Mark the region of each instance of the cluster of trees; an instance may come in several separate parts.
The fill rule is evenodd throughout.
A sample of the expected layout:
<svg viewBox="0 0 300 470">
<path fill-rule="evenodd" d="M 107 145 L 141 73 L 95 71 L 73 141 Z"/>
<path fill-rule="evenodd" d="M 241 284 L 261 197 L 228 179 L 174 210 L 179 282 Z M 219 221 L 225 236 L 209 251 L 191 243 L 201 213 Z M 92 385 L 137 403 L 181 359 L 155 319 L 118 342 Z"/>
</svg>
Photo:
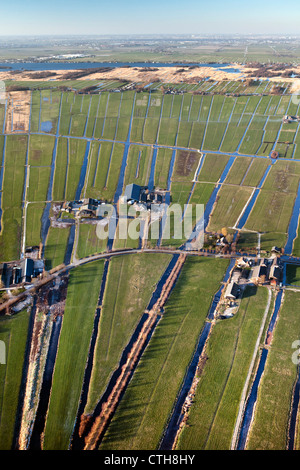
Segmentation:
<svg viewBox="0 0 300 470">
<path fill-rule="evenodd" d="M 35 79 L 42 79 L 54 76 L 58 75 L 57 74 L 56 72 L 48 71 L 41 71 L 43 72 L 38 72 L 30 74 L 30 78 Z"/>
<path fill-rule="evenodd" d="M 68 72 L 61 77 L 62 80 L 66 80 L 70 79 L 73 80 L 77 79 L 96 73 L 103 73 L 111 71 L 111 67 L 101 67 L 99 68 L 88 68 L 88 69 L 72 71 Z"/>
<path fill-rule="evenodd" d="M 290 77 L 297 74 L 291 69 L 293 64 L 284 64 L 278 63 L 269 65 L 263 64 L 256 62 L 247 63 L 247 67 L 256 69 L 251 72 L 251 77 L 275 77 L 279 76 L 284 77 Z"/>
<path fill-rule="evenodd" d="M 271 93 L 277 95 L 281 95 L 283 93 L 284 89 L 285 88 L 279 85 L 274 85 L 271 90 Z"/>
<path fill-rule="evenodd" d="M 158 68 L 152 67 L 145 67 L 141 69 L 139 69 L 135 68 L 141 72 L 154 72 L 159 70 Z"/>
</svg>

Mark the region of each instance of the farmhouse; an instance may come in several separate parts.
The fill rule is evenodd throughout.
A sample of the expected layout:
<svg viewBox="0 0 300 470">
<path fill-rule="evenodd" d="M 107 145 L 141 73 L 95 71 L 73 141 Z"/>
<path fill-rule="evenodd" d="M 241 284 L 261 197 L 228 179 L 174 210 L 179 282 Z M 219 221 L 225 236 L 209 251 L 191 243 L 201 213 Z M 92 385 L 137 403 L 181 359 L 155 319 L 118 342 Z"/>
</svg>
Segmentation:
<svg viewBox="0 0 300 470">
<path fill-rule="evenodd" d="M 62 210 L 67 212 L 72 213 L 76 216 L 83 215 L 89 216 L 93 216 L 97 217 L 98 215 L 98 207 L 105 203 L 103 201 L 91 198 L 85 198 L 85 199 L 77 201 L 71 201 L 63 204 L 62 206 Z"/>
<path fill-rule="evenodd" d="M 282 277 L 282 265 L 280 259 L 277 255 L 273 257 L 268 259 L 261 259 L 258 264 L 254 266 L 251 272 L 250 277 L 250 282 L 253 282 L 255 284 L 262 284 L 269 283 L 274 286 L 275 286 L 281 281 Z"/>
<path fill-rule="evenodd" d="M 253 260 L 249 258 L 243 257 L 242 257 L 238 259 L 237 258 L 236 265 L 239 268 L 250 268 L 253 264 Z"/>
<path fill-rule="evenodd" d="M 145 204 L 148 210 L 152 204 L 158 204 L 162 203 L 163 197 L 162 199 L 162 195 L 159 191 L 153 190 L 155 191 L 149 191 L 147 186 L 140 186 L 133 183 L 126 186 L 124 194 L 124 198 L 128 204 Z"/>
<path fill-rule="evenodd" d="M 282 278 L 282 268 L 279 257 L 274 257 L 271 266 L 270 264 L 269 274 L 269 278 L 271 283 L 275 285 L 276 284 L 280 282 Z"/>
<path fill-rule="evenodd" d="M 250 281 L 254 283 L 255 284 L 263 284 L 266 282 L 267 278 L 267 272 L 268 274 L 267 266 L 264 259 L 261 259 L 259 264 L 253 267 L 252 272 L 250 276 Z"/>
<path fill-rule="evenodd" d="M 228 285 L 225 292 L 225 297 L 226 299 L 235 300 L 238 296 L 240 292 L 240 287 L 236 283 L 232 281 Z"/>
<path fill-rule="evenodd" d="M 300 117 L 298 116 L 285 115 L 283 118 L 283 122 L 285 123 L 294 122 L 300 121 Z"/>
<path fill-rule="evenodd" d="M 3 263 L 0 269 L 1 275 L 1 280 L 4 286 L 8 287 L 12 285 L 31 283 L 32 279 L 38 276 L 43 273 L 44 269 L 44 261 L 39 259 L 24 258 L 23 260 L 6 263 Z"/>
<path fill-rule="evenodd" d="M 232 282 L 239 284 L 239 281 L 242 275 L 243 271 L 241 268 L 238 267 L 236 268 L 232 271 L 231 279 L 231 283 Z"/>
</svg>

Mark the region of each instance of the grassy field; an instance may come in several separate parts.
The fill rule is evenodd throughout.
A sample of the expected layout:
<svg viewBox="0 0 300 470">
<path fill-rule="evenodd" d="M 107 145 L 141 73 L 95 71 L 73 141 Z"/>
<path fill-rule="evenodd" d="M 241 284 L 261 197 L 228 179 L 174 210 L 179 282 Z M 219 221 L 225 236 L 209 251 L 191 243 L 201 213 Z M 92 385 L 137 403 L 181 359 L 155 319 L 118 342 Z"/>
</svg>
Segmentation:
<svg viewBox="0 0 300 470">
<path fill-rule="evenodd" d="M 27 141 L 27 136 L 7 136 L 6 141 L 4 168 L 3 188 L 1 205 L 3 210 L 2 221 L 2 230 L 0 236 L 0 260 L 5 261 L 19 258 L 21 238 L 22 210 L 22 204 L 24 184 Z"/>
<path fill-rule="evenodd" d="M 80 224 L 79 231 L 77 253 L 77 258 L 84 258 L 99 252 L 106 251 L 107 247 L 107 239 L 102 240 L 97 237 L 96 230 L 97 226 L 90 224 Z"/>
<path fill-rule="evenodd" d="M 112 201 L 117 187 L 119 175 L 124 149 L 124 145 L 122 144 L 107 142 L 103 142 L 100 144 L 95 143 L 90 149 L 90 165 L 88 170 L 85 191 L 86 195 L 90 197 L 101 198 L 108 201 Z"/>
<path fill-rule="evenodd" d="M 69 149 L 67 171 L 66 183 L 65 190 L 65 196 L 66 200 L 74 200 L 79 182 L 81 171 L 87 144 L 84 140 L 74 139 L 69 139 Z"/>
<path fill-rule="evenodd" d="M 38 203 L 36 204 L 29 204 L 27 208 L 26 227 L 26 246 L 36 246 L 40 244 L 41 238 L 41 220 L 45 207 L 45 203 Z"/>
<path fill-rule="evenodd" d="M 205 154 L 203 164 L 197 180 L 200 181 L 213 182 L 217 182 L 221 175 L 227 163 L 228 163 L 229 157 L 225 155 Z"/>
<path fill-rule="evenodd" d="M 50 166 L 52 159 L 52 155 L 54 147 L 55 138 L 52 136 L 41 135 L 37 135 L 33 134 L 34 135 L 30 135 L 29 142 L 29 164 L 33 166 Z"/>
<path fill-rule="evenodd" d="M 68 288 L 66 303 L 55 366 L 49 406 L 44 437 L 44 449 L 68 449 L 69 441 L 71 437 L 79 403 L 85 366 L 88 355 L 88 350 L 93 327 L 94 316 L 99 295 L 104 263 L 101 260 L 77 268 L 71 271 Z"/>
<path fill-rule="evenodd" d="M 173 150 L 164 148 L 159 148 L 157 154 L 155 169 L 154 183 L 156 187 L 163 189 L 167 189 L 168 183 L 168 177 L 170 169 L 171 162 L 173 157 Z"/>
<path fill-rule="evenodd" d="M 65 258 L 65 254 L 68 240 L 70 231 L 70 229 L 68 228 L 61 229 L 61 228 L 50 227 L 47 238 L 46 243 L 44 255 L 46 265 L 46 269 L 50 269 L 63 263 Z"/>
<path fill-rule="evenodd" d="M 24 360 L 28 330 L 30 313 L 25 310 L 12 317 L 8 318 L 3 316 L 0 317 L 0 340 L 4 342 L 6 355 L 6 364 L 0 364 L 0 450 L 12 450 L 15 427 L 16 412 L 18 407 Z"/>
<path fill-rule="evenodd" d="M 185 372 L 193 353 L 213 296 L 219 286 L 227 264 L 227 260 L 222 260 L 196 259 L 189 258 L 185 263 L 177 283 L 166 305 L 163 317 L 158 325 L 152 338 L 126 391 L 123 399 L 109 427 L 100 449 L 126 449 L 130 450 L 139 449 L 157 449 L 174 402 L 183 380 Z M 210 278 L 206 277 L 209 269 L 211 273 Z M 186 298 L 189 298 L 189 305 L 186 304 Z"/>
<path fill-rule="evenodd" d="M 259 194 L 256 202 L 245 225 L 245 229 L 252 231 L 265 232 L 262 236 L 262 249 L 270 250 L 275 245 L 280 246 L 284 246 L 286 239 L 286 235 L 291 217 L 299 183 L 299 176 L 300 166 L 298 162 L 284 161 L 278 161 L 272 167 Z M 249 176 L 248 174 L 245 179 Z"/>
<path fill-rule="evenodd" d="M 29 185 L 27 194 L 27 198 L 29 202 L 46 201 L 47 199 L 47 195 L 50 178 L 51 171 L 51 167 L 30 167 L 29 181 Z"/>
<path fill-rule="evenodd" d="M 245 157 L 247 158 L 236 158 L 225 180 L 226 185 L 227 184 L 231 184 L 240 185 L 242 182 L 247 173 L 250 166 L 250 165 L 253 161 L 254 160 L 249 157 Z"/>
<path fill-rule="evenodd" d="M 135 145 L 131 145 L 129 150 L 128 161 L 125 173 L 125 178 L 124 185 L 134 183 L 143 186 L 147 186 L 149 181 L 151 166 L 152 156 L 153 152 L 151 147 L 140 147 Z"/>
<path fill-rule="evenodd" d="M 171 255 L 143 254 L 138 256 L 132 255 L 115 258 L 110 261 L 107 280 L 101 313 L 95 352 L 95 358 L 85 413 L 91 413 L 100 399 L 107 386 L 109 379 L 119 363 L 123 350 L 128 343 L 149 302 L 153 290 L 171 259 Z"/>
<path fill-rule="evenodd" d="M 237 416 L 242 392 L 258 335 L 267 302 L 267 289 L 257 288 L 253 286 L 246 289 L 238 312 L 233 318 L 217 322 L 211 333 L 204 353 L 205 364 L 199 376 L 199 381 L 188 419 L 188 424 L 182 432 L 177 446 L 178 450 L 188 449 L 229 450 L 235 423 Z"/>
<path fill-rule="evenodd" d="M 251 160 L 251 162 L 247 172 L 244 176 L 243 183 L 241 183 L 245 186 L 248 186 L 257 187 L 263 176 L 269 164 L 269 161 L 265 159 L 256 158 Z"/>
<path fill-rule="evenodd" d="M 172 181 L 174 182 L 178 181 L 183 182 L 187 182 L 192 181 L 196 170 L 198 166 L 201 155 L 200 153 L 196 152 L 189 151 L 177 150 L 176 155 L 174 169 L 172 177 Z"/>
<path fill-rule="evenodd" d="M 24 230 L 26 246 L 39 244 L 41 237 L 41 219 L 47 198 L 56 203 L 88 197 L 114 202 L 118 183 L 148 185 L 153 175 L 155 187 L 171 192 L 165 197 L 181 206 L 207 203 L 230 158 L 235 161 L 218 193 L 207 231 L 218 231 L 235 226 L 244 208 L 270 166 L 268 174 L 238 240 L 238 249 L 255 251 L 259 241 L 262 252 L 268 251 L 275 245 L 284 247 L 300 177 L 300 138 L 298 123 L 284 124 L 281 119 L 285 113 L 296 114 L 298 109 L 288 94 L 276 95 L 271 93 L 272 82 L 218 81 L 199 79 L 199 83 L 183 83 L 169 84 L 176 94 L 163 94 L 163 83 L 154 82 L 144 89 L 111 91 L 122 86 L 122 81 L 108 80 L 96 81 L 24 82 L 22 86 L 31 90 L 30 133 L 0 134 L 0 185 L 1 210 L 0 261 L 19 260 Z M 217 291 L 228 261 L 195 257 L 187 260 L 157 328 L 109 427 L 101 449 L 154 449 L 158 446 L 204 323 L 213 294 Z M 196 400 L 191 410 L 190 423 L 181 436 L 177 449 L 207 448 L 228 449 L 240 396 L 266 301 L 266 289 L 247 290 L 238 314 L 230 320 L 217 323 L 209 340 L 207 351 L 209 358 L 201 375 Z M 75 421 L 103 272 L 103 261 L 98 261 L 70 271 L 70 279 L 45 432 L 45 449 L 67 449 Z M 92 412 L 103 393 L 169 259 L 171 254 L 149 254 L 127 255 L 110 260 L 106 288 L 102 307 L 86 413 Z M 19 328 L 20 344 L 13 346 L 11 363 L 18 371 L 14 383 L 0 375 L 0 394 L 1 439 L 5 448 L 11 446 L 15 410 L 19 388 L 21 360 L 17 363 L 16 354 L 25 348 L 26 313 L 7 320 L 2 336 L 15 341 L 12 333 Z M 64 262 L 71 228 L 50 226 L 44 249 L 47 270 Z M 97 238 L 96 225 L 79 222 L 76 226 L 77 258 L 84 258 L 107 250 L 107 241 Z M 263 432 L 267 406 L 261 395 L 252 447 L 259 447 L 257 439 Z M 140 239 L 120 239 L 118 227 L 112 249 L 139 248 Z M 282 347 L 286 356 L 286 332 L 281 339 L 275 336 L 270 352 L 270 364 L 277 359 Z M 173 226 L 166 238 L 166 226 L 160 246 L 173 248 L 181 245 L 186 238 L 175 239 Z M 266 426 L 266 446 L 282 446 L 283 434 L 270 429 Z M 295 322 L 289 310 L 298 297 L 287 292 L 282 315 L 291 315 L 290 332 Z M 288 266 L 287 283 L 300 286 L 298 267 Z M 277 412 L 282 426 L 286 428 L 288 395 Z M 284 381 L 289 391 L 295 376 L 288 366 Z M 270 152 L 277 149 L 281 158 L 271 165 Z M 267 366 L 266 384 L 277 374 Z M 0 129 L 4 128 L 4 108 L 0 106 Z M 299 236 L 294 243 L 294 254 L 300 255 Z M 279 386 L 269 401 L 279 400 Z M 278 357 L 280 373 L 285 374 L 284 363 Z M 84 89 L 94 85 L 99 87 L 91 93 Z M 155 247 L 156 239 L 148 240 L 148 246 Z M 11 400 L 6 416 L 5 400 Z M 11 80 L 10 85 L 19 86 L 21 82 Z M 230 52 L 224 47 L 224 57 Z M 249 45 L 249 56 L 254 47 Z"/>
<path fill-rule="evenodd" d="M 259 389 L 255 415 L 253 424 L 251 428 L 248 442 L 247 449 L 252 450 L 285 450 L 287 442 L 287 434 L 293 389 L 296 380 L 299 372 L 297 367 L 292 360 L 292 345 L 293 341 L 298 340 L 300 332 L 298 311 L 295 308 L 299 301 L 299 293 L 286 290 L 284 294 L 284 301 L 280 311 L 266 363 L 265 369 Z"/>
<path fill-rule="evenodd" d="M 136 218 L 135 220 L 132 219 L 122 220 L 120 225 L 120 220 L 116 229 L 115 238 L 113 244 L 113 250 L 126 249 L 124 248 L 138 249 L 140 244 L 140 239 L 143 234 L 141 231 L 142 229 L 142 225 L 140 219 Z M 123 233 L 123 229 L 127 231 Z M 120 234 L 120 229 L 121 231 L 121 237 Z M 133 229 L 133 232 L 130 231 Z M 133 236 L 130 234 L 133 233 Z"/>
<path fill-rule="evenodd" d="M 223 185 L 218 194 L 218 200 L 216 205 L 211 215 L 210 221 L 207 230 L 209 231 L 213 230 L 216 231 L 220 231 L 224 227 L 233 227 L 237 221 L 241 213 L 243 208 L 247 202 L 252 193 L 252 189 L 250 188 L 231 186 L 227 186 Z"/>
<path fill-rule="evenodd" d="M 51 90 L 36 90 L 32 92 L 32 109 L 30 126 L 32 132 L 47 132 L 56 133 L 57 129 L 61 96 L 61 92 L 57 90 Z"/>
<path fill-rule="evenodd" d="M 261 190 L 254 207 L 245 225 L 248 230 L 253 230 L 263 232 L 276 232 L 284 234 L 287 232 L 288 226 L 292 212 L 295 198 L 295 195 L 293 195 L 277 191 L 273 191 Z"/>
<path fill-rule="evenodd" d="M 178 185 L 180 189 L 178 194 L 172 192 L 173 195 L 178 196 L 178 200 L 173 199 L 172 202 L 181 204 L 182 208 L 181 214 L 176 216 L 170 211 L 170 216 L 165 225 L 162 235 L 162 246 L 176 247 L 180 246 L 188 240 L 196 224 L 196 222 L 200 220 L 203 214 L 205 206 L 209 199 L 214 188 L 213 183 L 198 183 L 194 185 L 193 189 L 187 185 L 187 191 L 185 188 L 184 183 Z M 175 231 L 175 221 L 179 222 L 181 227 L 180 232 L 177 233 L 177 228 Z M 190 208 L 184 208 L 184 205 L 188 203 Z M 199 205 L 203 205 L 203 207 L 195 207 Z M 173 183 L 174 186 L 177 183 Z M 184 200 L 185 196 L 187 199 Z M 191 193 L 188 192 L 189 189 Z"/>
</svg>

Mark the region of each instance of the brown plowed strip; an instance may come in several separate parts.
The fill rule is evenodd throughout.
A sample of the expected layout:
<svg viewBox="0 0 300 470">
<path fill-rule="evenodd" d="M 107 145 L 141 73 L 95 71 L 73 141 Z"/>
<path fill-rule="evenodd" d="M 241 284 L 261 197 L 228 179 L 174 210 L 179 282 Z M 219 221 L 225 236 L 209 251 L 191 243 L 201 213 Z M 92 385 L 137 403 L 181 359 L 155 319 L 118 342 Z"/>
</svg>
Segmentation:
<svg viewBox="0 0 300 470">
<path fill-rule="evenodd" d="M 5 132 L 7 133 L 20 132 L 28 132 L 29 130 L 30 109 L 31 103 L 31 92 L 26 90 L 27 91 L 13 91 L 8 93 L 8 98 L 6 115 Z"/>
</svg>

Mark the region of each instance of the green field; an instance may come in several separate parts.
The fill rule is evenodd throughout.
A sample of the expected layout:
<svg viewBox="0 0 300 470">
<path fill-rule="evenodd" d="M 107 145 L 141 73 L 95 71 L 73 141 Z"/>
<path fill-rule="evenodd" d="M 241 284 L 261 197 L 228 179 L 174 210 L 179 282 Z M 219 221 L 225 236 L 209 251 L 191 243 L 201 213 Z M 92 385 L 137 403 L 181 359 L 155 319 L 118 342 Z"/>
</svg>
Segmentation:
<svg viewBox="0 0 300 470">
<path fill-rule="evenodd" d="M 20 254 L 22 216 L 22 204 L 24 180 L 25 176 L 25 165 L 27 140 L 27 136 L 7 136 L 6 140 L 5 157 L 4 163 L 3 192 L 1 204 L 3 212 L 2 219 L 2 228 L 0 236 L 0 260 L 5 261 L 19 258 Z"/>
<path fill-rule="evenodd" d="M 224 185 L 221 189 L 218 194 L 218 201 L 214 210 L 212 213 L 208 228 L 208 231 L 214 230 L 219 231 L 224 227 L 231 227 L 235 226 L 239 216 L 252 193 L 251 188 L 228 186 Z"/>
<path fill-rule="evenodd" d="M 69 235 L 69 229 L 65 229 L 50 227 L 46 241 L 45 252 L 46 268 L 50 269 L 63 263 L 64 261 L 66 249 L 67 244 Z"/>
<path fill-rule="evenodd" d="M 267 359 L 261 385 L 258 394 L 255 417 L 252 427 L 251 427 L 247 449 L 252 450 L 285 450 L 287 445 L 289 418 L 291 407 L 291 398 L 293 394 L 294 385 L 297 379 L 299 372 L 298 367 L 292 362 L 292 354 L 295 350 L 292 349 L 292 343 L 299 338 L 300 329 L 299 324 L 299 316 L 295 306 L 299 301 L 299 293 L 287 291 L 285 291 L 283 304 L 280 311 L 272 342 Z"/>
<path fill-rule="evenodd" d="M 5 360 L 6 364 L 0 364 L 0 448 L 3 450 L 10 450 L 13 445 L 13 441 L 15 430 L 16 417 L 21 389 L 21 383 L 23 370 L 23 366 L 25 355 L 30 313 L 24 310 L 14 317 L 7 318 L 0 316 L 0 340 L 4 342 L 6 346 L 5 351 Z"/>
<path fill-rule="evenodd" d="M 107 243 L 107 239 L 102 240 L 97 237 L 96 230 L 97 225 L 85 224 L 80 224 L 79 229 L 78 241 L 77 254 L 78 258 L 84 258 L 99 252 L 106 251 Z"/>
<path fill-rule="evenodd" d="M 267 303 L 267 294 L 266 289 L 253 287 L 246 288 L 238 313 L 231 319 L 219 321 L 213 328 L 204 353 L 205 365 L 203 372 L 199 374 L 199 382 L 188 419 L 188 425 L 182 432 L 177 446 L 178 450 L 187 449 L 229 450 L 242 392 L 258 335 Z"/>
<path fill-rule="evenodd" d="M 156 284 L 170 260 L 170 255 L 144 254 L 139 256 L 132 255 L 114 258 L 109 265 L 107 283 L 103 302 L 95 351 L 95 358 L 85 413 L 91 413 L 100 399 L 107 386 L 109 380 L 113 372 L 117 367 L 124 349 L 128 343 L 149 301 Z"/>
<path fill-rule="evenodd" d="M 185 263 L 176 286 L 172 293 L 166 306 L 163 317 L 158 325 L 147 349 L 141 360 L 134 376 L 128 387 L 100 448 L 104 450 L 112 449 L 116 450 L 157 449 L 174 402 L 185 374 L 186 368 L 190 361 L 207 314 L 212 297 L 218 288 L 228 261 L 220 260 L 215 263 L 207 259 L 200 260 L 190 259 Z M 209 280 L 206 275 L 213 263 L 214 267 Z M 188 309 L 186 303 L 187 296 L 190 299 Z"/>
<path fill-rule="evenodd" d="M 130 381 L 104 434 L 100 450 L 119 450 L 158 449 L 207 318 L 213 296 L 220 288 L 229 260 L 209 239 L 219 239 L 221 233 L 237 234 L 237 244 L 231 244 L 232 251 L 250 252 L 267 256 L 274 245 L 284 249 L 300 181 L 300 144 L 299 123 L 282 123 L 284 114 L 297 115 L 298 109 L 282 76 L 274 83 L 283 87 L 281 94 L 274 94 L 271 81 L 216 80 L 200 78 L 197 83 L 184 82 L 168 83 L 153 81 L 144 88 L 140 82 L 127 92 L 128 81 L 108 79 L 90 80 L 10 81 L 6 85 L 30 90 L 30 132 L 5 129 L 5 108 L 0 104 L 0 262 L 15 261 L 24 256 L 26 248 L 44 243 L 42 250 L 47 271 L 68 262 L 67 253 L 73 256 L 64 274 L 68 281 L 66 301 L 60 304 L 63 316 L 42 442 L 44 450 L 69 449 L 82 396 L 85 415 L 91 416 L 101 400 L 129 345 L 133 343 L 137 329 L 153 293 L 176 249 L 182 246 L 187 237 L 174 231 L 174 214 L 165 225 L 159 220 L 160 234 L 153 237 L 154 224 L 149 226 L 148 240 L 121 237 L 121 225 L 135 227 L 138 235 L 143 225 L 135 214 L 126 220 L 120 216 L 121 203 L 116 199 L 130 183 L 159 188 L 164 200 L 180 206 L 182 219 L 188 203 L 193 207 L 192 226 L 196 224 L 196 204 L 206 205 L 217 191 L 206 229 L 207 251 L 188 254 L 175 286 L 170 292 L 148 345 L 139 359 Z M 261 331 L 265 332 L 264 315 L 268 299 L 268 288 L 251 286 L 246 288 L 237 314 L 233 318 L 213 320 L 197 377 L 199 381 L 187 420 L 176 442 L 176 450 L 229 450 L 245 383 L 253 359 L 257 365 L 256 343 Z M 299 336 L 297 317 L 298 287 L 300 283 L 299 266 L 287 264 L 283 306 L 276 324 L 259 393 L 248 445 L 249 449 L 285 449 L 288 429 L 288 419 L 297 370 L 291 361 L 291 342 Z M 29 309 L 11 316 L 0 315 L 0 338 L 7 347 L 7 364 L 0 364 L 0 448 L 12 449 L 21 388 L 25 351 L 30 345 L 28 330 L 30 313 Z M 93 197 L 112 204 L 118 213 L 111 221 L 118 221 L 112 245 L 98 236 L 97 223 L 106 224 L 87 211 L 81 219 L 63 210 L 62 203 Z M 241 49 L 225 47 L 220 51 L 210 48 L 186 53 L 186 60 L 197 57 L 240 57 Z M 271 56 L 265 49 L 251 44 L 248 48 L 248 59 Z M 256 191 L 257 198 L 241 231 L 235 228 Z M 114 51 L 112 57 L 142 57 L 132 45 L 132 50 Z M 1 284 L 0 303 L 17 293 L 14 287 L 8 290 Z M 98 305 L 105 261 L 108 268 L 102 303 Z M 294 241 L 293 255 L 300 256 L 300 234 Z M 273 148 L 280 153 L 275 162 L 268 157 Z M 220 180 L 229 161 L 231 166 L 225 179 Z M 36 289 L 34 299 L 46 302 Z M 173 45 L 171 57 L 180 58 Z M 91 375 L 85 375 L 88 358 Z M 288 52 L 282 46 L 280 60 Z M 143 248 L 156 250 L 148 254 Z M 289 54 L 298 54 L 296 47 Z M 105 259 L 92 260 L 95 255 Z"/>
<path fill-rule="evenodd" d="M 51 393 L 44 438 L 44 449 L 68 449 L 69 441 L 71 437 L 80 397 L 85 366 L 88 355 L 89 343 L 92 332 L 94 316 L 99 295 L 104 263 L 100 261 L 80 267 L 72 271 L 70 275 L 66 304 L 60 337 L 58 354 L 56 360 Z"/>
</svg>

